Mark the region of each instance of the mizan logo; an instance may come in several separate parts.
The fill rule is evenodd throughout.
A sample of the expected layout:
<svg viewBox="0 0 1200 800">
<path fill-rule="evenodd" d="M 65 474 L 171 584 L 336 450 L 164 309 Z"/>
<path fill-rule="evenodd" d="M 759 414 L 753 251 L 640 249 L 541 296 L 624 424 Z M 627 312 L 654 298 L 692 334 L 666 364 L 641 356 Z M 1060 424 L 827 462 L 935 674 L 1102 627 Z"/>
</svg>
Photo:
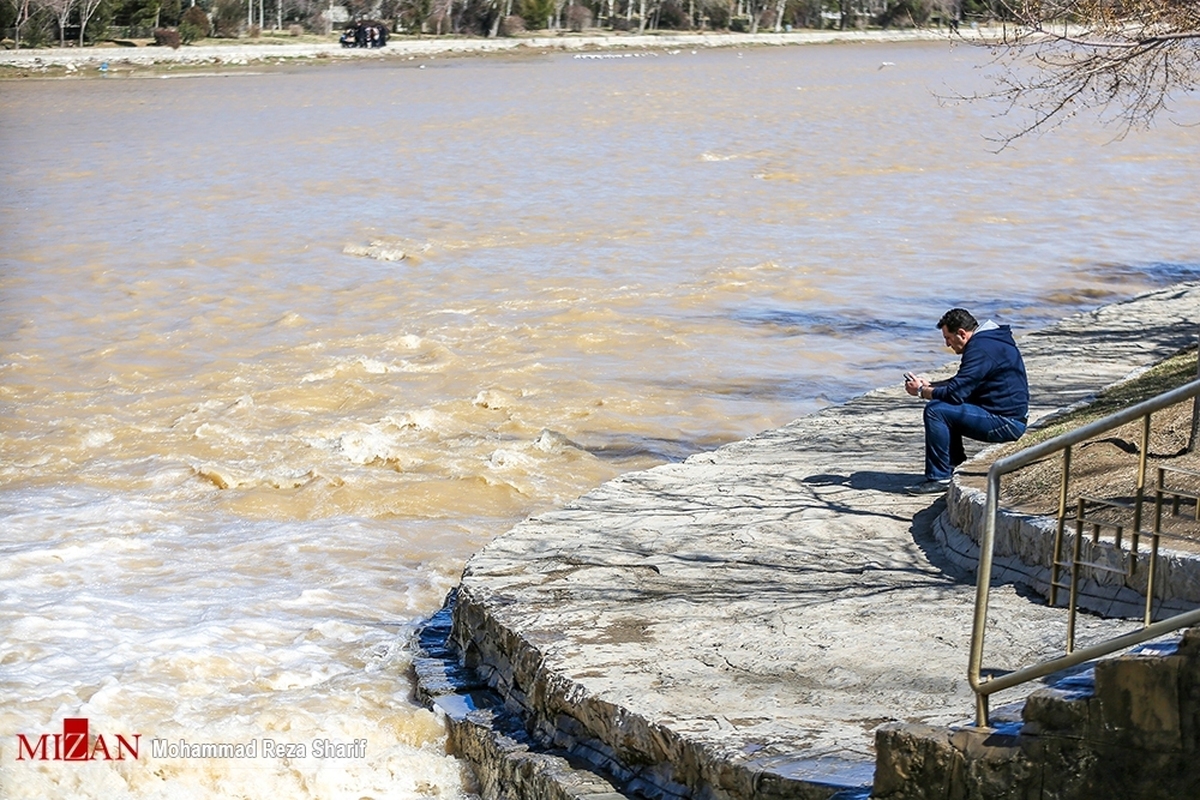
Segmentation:
<svg viewBox="0 0 1200 800">
<path fill-rule="evenodd" d="M 141 734 L 132 734 L 128 737 L 117 733 L 106 740 L 103 734 L 89 735 L 89 720 L 85 718 L 65 718 L 62 733 L 44 733 L 34 738 L 25 734 L 17 733 L 18 746 L 17 761 L 91 761 L 95 760 L 122 761 L 128 757 L 137 760 Z"/>
</svg>

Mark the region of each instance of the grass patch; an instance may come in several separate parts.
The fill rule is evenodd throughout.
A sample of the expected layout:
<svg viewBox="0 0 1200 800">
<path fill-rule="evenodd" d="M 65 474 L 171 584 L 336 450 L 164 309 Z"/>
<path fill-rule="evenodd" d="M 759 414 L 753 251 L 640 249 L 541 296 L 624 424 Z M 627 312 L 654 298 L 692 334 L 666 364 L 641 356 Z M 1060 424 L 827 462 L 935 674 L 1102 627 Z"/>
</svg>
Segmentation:
<svg viewBox="0 0 1200 800">
<path fill-rule="evenodd" d="M 1047 423 L 1032 429 L 1021 439 L 1002 448 L 1005 452 L 994 460 L 1079 428 L 1127 408 L 1177 388 L 1197 379 L 1197 354 L 1195 348 L 1191 348 L 1153 367 L 1135 378 L 1109 387 L 1101 392 L 1094 401 L 1085 406 L 1053 418 Z"/>
</svg>

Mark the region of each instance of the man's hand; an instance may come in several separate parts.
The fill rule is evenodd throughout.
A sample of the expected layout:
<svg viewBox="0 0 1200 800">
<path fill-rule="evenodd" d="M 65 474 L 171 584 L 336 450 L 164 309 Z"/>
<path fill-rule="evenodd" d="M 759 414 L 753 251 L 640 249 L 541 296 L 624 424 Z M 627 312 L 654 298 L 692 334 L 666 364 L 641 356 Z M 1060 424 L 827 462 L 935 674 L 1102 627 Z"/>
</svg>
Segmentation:
<svg viewBox="0 0 1200 800">
<path fill-rule="evenodd" d="M 920 397 L 925 386 L 931 385 L 924 376 L 917 376 L 906 371 L 904 385 L 906 392 L 912 396 Z"/>
</svg>

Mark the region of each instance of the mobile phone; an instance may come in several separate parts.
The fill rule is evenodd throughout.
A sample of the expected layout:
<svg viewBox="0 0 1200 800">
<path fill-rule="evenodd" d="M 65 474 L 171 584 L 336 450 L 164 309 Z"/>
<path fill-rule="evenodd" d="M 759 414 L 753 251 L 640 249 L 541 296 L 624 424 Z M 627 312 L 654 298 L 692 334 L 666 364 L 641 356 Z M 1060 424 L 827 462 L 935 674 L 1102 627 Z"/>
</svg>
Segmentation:
<svg viewBox="0 0 1200 800">
<path fill-rule="evenodd" d="M 916 377 L 910 372 L 904 372 L 904 378 L 906 382 L 916 381 Z"/>
</svg>

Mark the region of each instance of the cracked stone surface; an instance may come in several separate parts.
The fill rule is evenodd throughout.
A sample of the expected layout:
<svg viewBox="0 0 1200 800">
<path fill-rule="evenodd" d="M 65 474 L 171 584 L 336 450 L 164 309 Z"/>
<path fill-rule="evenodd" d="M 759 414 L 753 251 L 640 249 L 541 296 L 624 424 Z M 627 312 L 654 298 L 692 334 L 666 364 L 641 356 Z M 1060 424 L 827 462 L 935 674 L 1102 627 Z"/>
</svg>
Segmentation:
<svg viewBox="0 0 1200 800">
<path fill-rule="evenodd" d="M 727 776 L 731 766 L 790 778 L 808 770 L 852 786 L 870 782 L 874 729 L 895 720 L 945 725 L 970 719 L 975 705 L 966 677 L 975 595 L 974 576 L 957 571 L 939 555 L 930 532 L 944 506 L 943 499 L 905 496 L 901 487 L 920 479 L 922 455 L 921 405 L 897 384 L 713 452 L 613 480 L 559 511 L 527 520 L 471 558 L 463 575 L 454 635 L 494 670 L 495 682 L 516 687 L 531 714 L 552 720 L 569 717 L 623 758 L 672 763 L 672 780 L 696 792 L 727 782 L 727 795 L 743 794 Z M 1195 342 L 1200 327 L 1200 284 L 1183 284 L 1065 320 L 1054 327 L 1018 338 L 1030 373 L 1034 419 L 1079 401 Z M 1063 652 L 1067 617 L 1016 585 L 992 590 L 985 665 L 1009 670 Z M 1077 634 L 1080 643 L 1131 629 L 1132 623 L 1083 616 Z M 995 704 L 1020 699 L 1016 690 L 998 696 Z"/>
</svg>

